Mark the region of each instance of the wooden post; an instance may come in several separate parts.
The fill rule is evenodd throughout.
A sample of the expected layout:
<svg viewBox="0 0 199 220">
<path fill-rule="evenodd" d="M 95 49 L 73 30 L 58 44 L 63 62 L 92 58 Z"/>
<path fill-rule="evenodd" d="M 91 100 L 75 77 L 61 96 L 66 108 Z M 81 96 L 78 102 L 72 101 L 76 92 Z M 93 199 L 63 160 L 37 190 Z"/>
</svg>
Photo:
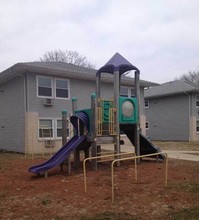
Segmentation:
<svg viewBox="0 0 199 220">
<path fill-rule="evenodd" d="M 78 98 L 74 97 L 72 99 L 72 113 L 75 114 L 75 112 L 77 109 L 77 99 Z"/>
<path fill-rule="evenodd" d="M 76 149 L 74 151 L 74 169 L 76 169 L 77 170 L 79 165 L 80 159 L 80 151 Z M 78 98 L 74 97 L 72 99 L 72 113 L 75 114 L 75 112 L 77 109 L 77 99 Z M 75 131 L 73 134 L 74 135 L 76 135 Z"/>
<path fill-rule="evenodd" d="M 67 142 L 67 129 L 68 125 L 67 116 L 67 112 L 68 111 L 64 110 L 62 112 L 62 146 L 64 146 Z M 67 159 L 65 161 L 60 164 L 60 171 L 63 171 L 63 168 L 64 162 L 67 164 L 67 173 L 70 173 L 71 171 L 71 167 L 70 154 L 69 154 Z"/>
<path fill-rule="evenodd" d="M 64 146 L 66 144 L 67 140 L 67 112 L 68 111 L 64 110 L 62 112 L 62 146 Z"/>
</svg>

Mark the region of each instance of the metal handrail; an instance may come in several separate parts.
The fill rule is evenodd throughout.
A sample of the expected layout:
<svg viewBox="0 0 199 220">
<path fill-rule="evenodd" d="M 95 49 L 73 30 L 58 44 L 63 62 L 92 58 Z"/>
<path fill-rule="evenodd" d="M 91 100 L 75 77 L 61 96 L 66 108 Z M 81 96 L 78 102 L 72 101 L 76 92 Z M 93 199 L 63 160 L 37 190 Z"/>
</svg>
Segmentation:
<svg viewBox="0 0 199 220">
<path fill-rule="evenodd" d="M 114 205 L 114 164 L 119 161 L 132 160 L 136 161 L 135 162 L 135 178 L 137 182 L 137 166 L 136 159 L 140 158 L 149 157 L 157 155 L 164 154 L 166 158 L 165 163 L 165 187 L 167 186 L 168 176 L 168 157 L 167 153 L 161 152 L 157 153 L 149 154 L 145 155 L 137 156 L 126 158 L 116 159 L 112 162 L 111 167 L 111 177 L 112 193 L 112 202 Z"/>
<path fill-rule="evenodd" d="M 129 152 L 127 153 L 111 154 L 101 156 L 91 157 L 84 159 L 83 164 L 83 172 L 84 182 L 84 186 L 85 192 L 87 192 L 87 188 L 86 173 L 86 163 L 88 160 L 92 160 L 97 159 L 106 158 L 112 156 L 121 156 L 130 154 L 134 154 L 135 156 L 135 153 L 133 152 Z M 113 161 L 113 159 L 108 160 L 111 161 Z M 108 161 L 107 159 L 106 161 Z"/>
</svg>

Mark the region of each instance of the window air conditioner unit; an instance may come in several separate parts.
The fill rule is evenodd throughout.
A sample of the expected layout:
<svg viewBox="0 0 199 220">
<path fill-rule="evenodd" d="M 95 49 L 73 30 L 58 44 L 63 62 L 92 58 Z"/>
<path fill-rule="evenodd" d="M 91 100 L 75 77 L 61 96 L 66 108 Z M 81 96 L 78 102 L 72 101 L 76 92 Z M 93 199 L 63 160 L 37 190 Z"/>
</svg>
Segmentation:
<svg viewBox="0 0 199 220">
<path fill-rule="evenodd" d="M 45 98 L 47 99 L 43 99 L 43 104 L 46 106 L 52 106 L 53 104 L 53 100 L 49 98 Z"/>
<path fill-rule="evenodd" d="M 55 147 L 55 140 L 45 140 L 45 147 L 48 148 Z"/>
</svg>

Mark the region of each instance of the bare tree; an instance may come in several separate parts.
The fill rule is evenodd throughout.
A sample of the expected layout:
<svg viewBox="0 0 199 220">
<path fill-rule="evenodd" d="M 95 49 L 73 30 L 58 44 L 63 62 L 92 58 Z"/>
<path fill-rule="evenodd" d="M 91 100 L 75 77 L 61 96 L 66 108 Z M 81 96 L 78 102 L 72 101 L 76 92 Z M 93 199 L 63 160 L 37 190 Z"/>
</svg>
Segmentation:
<svg viewBox="0 0 199 220">
<path fill-rule="evenodd" d="M 91 68 L 95 68 L 95 66 L 89 62 L 85 56 L 79 54 L 78 52 L 70 50 L 51 50 L 42 55 L 42 58 L 41 56 L 40 61 L 45 62 L 61 61 L 64 62 L 69 63 L 80 66 Z"/>
<path fill-rule="evenodd" d="M 184 82 L 191 83 L 199 84 L 199 71 L 190 71 L 186 74 L 184 74 L 177 79 L 180 80 Z"/>
</svg>

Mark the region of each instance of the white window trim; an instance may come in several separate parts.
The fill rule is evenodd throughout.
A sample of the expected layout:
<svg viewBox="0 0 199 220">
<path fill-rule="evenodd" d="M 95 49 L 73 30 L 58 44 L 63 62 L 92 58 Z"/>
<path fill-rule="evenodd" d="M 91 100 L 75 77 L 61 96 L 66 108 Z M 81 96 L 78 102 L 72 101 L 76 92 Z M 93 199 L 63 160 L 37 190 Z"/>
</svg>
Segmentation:
<svg viewBox="0 0 199 220">
<path fill-rule="evenodd" d="M 53 98 L 54 96 L 54 89 L 53 86 L 54 88 L 53 81 L 53 77 L 45 76 L 41 75 L 37 75 L 36 78 L 36 85 L 37 97 L 42 98 Z M 52 92 L 52 96 L 40 96 L 38 93 L 38 89 L 39 85 L 38 81 L 39 77 L 51 79 L 51 86 Z"/>
<path fill-rule="evenodd" d="M 63 100 L 70 100 L 70 81 L 69 79 L 61 78 L 57 78 L 56 76 L 56 78 L 48 76 L 41 75 L 37 75 L 36 78 L 36 89 L 37 97 L 40 98 L 53 98 Z M 51 86 L 52 92 L 52 96 L 40 96 L 38 93 L 38 85 L 39 87 L 38 79 L 39 77 L 51 79 Z M 68 85 L 68 96 L 67 98 L 59 97 L 56 96 L 56 80 L 60 80 L 67 81 Z"/>
<path fill-rule="evenodd" d="M 135 97 L 136 94 L 135 93 L 133 97 L 132 95 L 134 94 L 131 93 L 131 89 L 135 90 L 135 87 L 129 87 L 129 97 L 132 97 L 130 98 Z"/>
<path fill-rule="evenodd" d="M 59 78 L 54 78 L 54 96 L 56 99 L 69 100 L 70 100 L 70 80 L 69 79 Z M 68 85 L 68 98 L 58 97 L 56 95 L 56 80 L 60 80 L 67 81 Z"/>
<path fill-rule="evenodd" d="M 50 117 L 39 117 L 38 120 L 38 140 L 48 140 L 55 139 L 55 128 L 54 123 L 55 125 L 54 118 Z M 53 132 L 52 133 L 52 137 L 45 137 L 43 138 L 39 136 L 40 122 L 39 124 L 40 120 L 52 120 L 52 126 Z"/>
<path fill-rule="evenodd" d="M 54 128 L 55 134 L 55 139 L 59 139 L 58 140 L 62 139 L 62 137 L 57 137 L 57 130 L 58 126 L 57 125 L 57 121 L 60 120 L 62 121 L 62 118 L 55 118 L 55 130 Z"/>
<path fill-rule="evenodd" d="M 121 86 L 121 88 L 127 88 L 127 95 L 129 98 L 129 88 L 126 86 Z M 122 97 L 123 93 L 122 95 L 120 91 L 120 94 Z"/>
<path fill-rule="evenodd" d="M 133 95 L 132 97 L 131 90 L 132 89 L 136 89 L 134 87 L 122 86 L 120 87 L 125 88 L 127 88 L 128 94 L 127 93 L 128 98 L 134 97 Z"/>
</svg>

